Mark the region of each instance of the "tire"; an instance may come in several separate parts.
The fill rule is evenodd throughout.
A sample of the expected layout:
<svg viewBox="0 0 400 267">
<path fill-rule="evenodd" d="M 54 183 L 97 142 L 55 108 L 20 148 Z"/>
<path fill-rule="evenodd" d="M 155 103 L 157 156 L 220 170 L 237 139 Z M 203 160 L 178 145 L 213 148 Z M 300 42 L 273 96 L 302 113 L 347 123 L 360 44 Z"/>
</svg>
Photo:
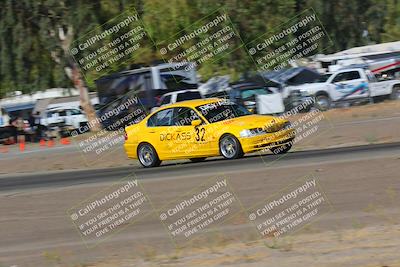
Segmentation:
<svg viewBox="0 0 400 267">
<path fill-rule="evenodd" d="M 147 168 L 160 166 L 161 162 L 158 157 L 157 153 L 152 145 L 148 143 L 143 143 L 139 145 L 137 152 L 139 161 L 143 167 Z"/>
<path fill-rule="evenodd" d="M 292 148 L 292 144 L 286 144 L 284 145 L 272 148 L 270 150 L 273 154 L 277 155 L 281 154 L 285 154 Z"/>
<path fill-rule="evenodd" d="M 202 157 L 198 158 L 191 158 L 190 161 L 195 162 L 195 163 L 204 161 L 206 158 L 207 157 Z"/>
<path fill-rule="evenodd" d="M 238 139 L 234 136 L 230 134 L 226 134 L 221 137 L 221 138 L 219 142 L 219 147 L 220 155 L 227 159 L 235 159 L 243 157 L 244 154 L 240 143 Z"/>
<path fill-rule="evenodd" d="M 323 94 L 319 94 L 321 95 L 317 95 L 316 98 L 315 107 L 319 109 L 321 111 L 326 111 L 330 109 L 331 107 L 331 100 L 328 95 Z"/>
<path fill-rule="evenodd" d="M 299 111 L 301 113 L 307 113 L 311 111 L 312 107 L 312 105 L 307 105 L 304 109 Z"/>
<path fill-rule="evenodd" d="M 393 87 L 392 92 L 390 96 L 390 99 L 393 100 L 400 100 L 400 86 L 397 85 Z"/>
</svg>

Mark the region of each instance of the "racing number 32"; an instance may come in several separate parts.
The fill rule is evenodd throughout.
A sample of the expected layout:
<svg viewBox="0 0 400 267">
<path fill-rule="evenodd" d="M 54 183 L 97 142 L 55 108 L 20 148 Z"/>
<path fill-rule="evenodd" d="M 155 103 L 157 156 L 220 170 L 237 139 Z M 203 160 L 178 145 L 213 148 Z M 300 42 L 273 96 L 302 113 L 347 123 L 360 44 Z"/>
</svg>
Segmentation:
<svg viewBox="0 0 400 267">
<path fill-rule="evenodd" d="M 205 141 L 204 136 L 205 132 L 205 128 L 196 128 L 196 138 L 195 136 L 196 141 Z"/>
</svg>

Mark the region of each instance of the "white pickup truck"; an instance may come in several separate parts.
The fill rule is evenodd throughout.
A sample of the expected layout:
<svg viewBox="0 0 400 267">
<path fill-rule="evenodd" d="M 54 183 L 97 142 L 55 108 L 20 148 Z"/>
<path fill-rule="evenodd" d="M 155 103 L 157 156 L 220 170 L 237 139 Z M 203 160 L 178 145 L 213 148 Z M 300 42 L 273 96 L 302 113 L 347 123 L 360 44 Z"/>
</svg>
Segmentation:
<svg viewBox="0 0 400 267">
<path fill-rule="evenodd" d="M 379 97 L 387 97 L 391 99 L 400 99 L 400 80 L 378 81 L 374 74 L 371 71 L 360 68 L 355 68 L 353 69 L 347 69 L 338 71 L 332 74 L 328 74 L 318 81 L 314 83 L 310 83 L 293 86 L 289 86 L 284 89 L 289 91 L 289 94 L 292 102 L 296 102 L 298 104 L 303 99 L 311 97 L 315 97 L 315 107 L 321 110 L 327 110 L 335 104 L 342 102 L 358 102 L 362 100 L 368 100 L 375 99 Z"/>
</svg>

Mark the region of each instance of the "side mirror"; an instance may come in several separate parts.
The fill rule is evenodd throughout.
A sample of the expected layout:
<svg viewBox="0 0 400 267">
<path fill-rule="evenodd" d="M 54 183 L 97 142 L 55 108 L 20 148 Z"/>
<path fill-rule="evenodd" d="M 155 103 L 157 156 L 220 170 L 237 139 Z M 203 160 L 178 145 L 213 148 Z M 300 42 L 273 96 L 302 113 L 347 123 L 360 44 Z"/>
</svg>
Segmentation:
<svg viewBox="0 0 400 267">
<path fill-rule="evenodd" d="M 196 127 L 197 126 L 198 126 L 203 122 L 199 119 L 198 119 L 191 121 L 191 125 Z"/>
</svg>

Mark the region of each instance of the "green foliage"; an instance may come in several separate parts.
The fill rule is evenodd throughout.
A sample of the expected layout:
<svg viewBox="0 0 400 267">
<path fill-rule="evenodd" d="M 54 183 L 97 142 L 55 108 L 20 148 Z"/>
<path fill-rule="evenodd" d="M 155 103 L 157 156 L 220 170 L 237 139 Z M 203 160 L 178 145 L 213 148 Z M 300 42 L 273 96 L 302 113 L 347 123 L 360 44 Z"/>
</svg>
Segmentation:
<svg viewBox="0 0 400 267">
<path fill-rule="evenodd" d="M 150 63 L 160 57 L 154 44 L 171 39 L 174 35 L 188 31 L 193 24 L 217 9 L 228 14 L 234 27 L 240 34 L 240 38 L 235 38 L 236 48 L 257 38 L 290 19 L 301 11 L 313 7 L 329 35 L 333 43 L 325 41 L 326 50 L 318 52 L 329 53 L 352 47 L 375 43 L 400 40 L 400 1 L 396 0 L 375 1 L 371 0 L 341 0 L 333 1 L 311 0 L 287 0 L 283 1 L 263 0 L 242 1 L 236 0 L 168 0 L 90 0 L 39 0 L 2 0 L 0 12 L 0 97 L 11 91 L 20 90 L 26 93 L 53 87 L 68 87 L 72 86 L 63 69 L 68 64 L 67 57 L 63 53 L 58 36 L 58 28 L 61 24 L 64 27 L 72 26 L 74 30 L 74 40 L 95 29 L 111 19 L 132 6 L 136 8 L 149 34 L 152 38 L 143 48 L 139 58 L 132 59 L 121 66 L 112 66 L 113 70 L 117 71 L 134 63 Z M 240 73 L 255 67 L 244 49 L 238 49 L 224 56 L 220 60 L 202 65 L 198 72 L 205 78 L 218 74 L 231 74 L 237 78 Z M 89 87 L 93 88 L 93 81 L 88 81 Z"/>
<path fill-rule="evenodd" d="M 396 41 L 400 40 L 400 1 L 396 0 L 388 0 L 386 1 L 387 5 L 387 14 L 385 18 L 384 30 L 382 34 L 382 39 L 385 41 Z"/>
</svg>

